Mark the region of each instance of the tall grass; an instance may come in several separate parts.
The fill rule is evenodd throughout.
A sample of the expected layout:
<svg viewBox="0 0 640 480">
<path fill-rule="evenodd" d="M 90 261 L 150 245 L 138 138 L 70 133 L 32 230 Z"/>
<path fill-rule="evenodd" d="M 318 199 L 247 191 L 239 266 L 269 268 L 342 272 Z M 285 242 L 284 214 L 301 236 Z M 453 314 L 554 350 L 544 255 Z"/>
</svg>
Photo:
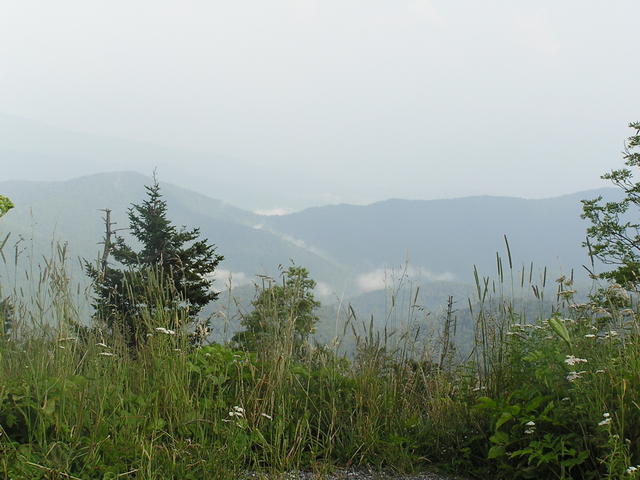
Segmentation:
<svg viewBox="0 0 640 480">
<path fill-rule="evenodd" d="M 65 249 L 57 249 L 54 259 L 30 270 L 31 289 L 2 292 L 15 308 L 7 311 L 0 343 L 0 471 L 5 478 L 157 479 L 174 478 L 242 478 L 250 471 L 280 472 L 303 469 L 324 473 L 335 467 L 365 467 L 404 472 L 436 467 L 478 478 L 624 478 L 635 474 L 632 467 L 640 461 L 640 358 L 635 297 L 614 286 L 585 304 L 575 304 L 570 278 L 558 281 L 554 311 L 546 311 L 542 299 L 548 279 L 533 279 L 533 268 L 515 270 L 508 254 L 508 270 L 498 255 L 496 281 L 476 273 L 477 298 L 468 303 L 475 327 L 475 344 L 470 354 L 461 360 L 455 353 L 456 312 L 451 301 L 440 332 L 428 343 L 415 324 L 403 331 L 379 331 L 352 311 L 343 333 L 356 346 L 353 355 L 341 354 L 336 346 L 309 345 L 302 350 L 294 348 L 294 317 L 279 318 L 280 330 L 257 352 L 238 351 L 227 345 L 193 345 L 179 313 L 162 307 L 170 303 L 159 283 L 150 282 L 147 295 L 154 308 L 142 316 L 150 334 L 134 353 L 118 333 L 88 322 L 79 306 L 83 293 L 74 288 L 66 272 Z M 412 293 L 406 318 L 419 322 L 416 291 Z M 529 290 L 535 293 L 533 303 L 523 300 Z"/>
</svg>

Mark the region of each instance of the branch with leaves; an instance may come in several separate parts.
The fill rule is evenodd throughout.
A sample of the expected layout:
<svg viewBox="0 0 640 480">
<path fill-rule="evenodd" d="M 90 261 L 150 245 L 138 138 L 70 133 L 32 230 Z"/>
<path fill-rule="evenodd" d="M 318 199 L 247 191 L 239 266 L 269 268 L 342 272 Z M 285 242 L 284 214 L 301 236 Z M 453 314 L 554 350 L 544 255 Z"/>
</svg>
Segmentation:
<svg viewBox="0 0 640 480">
<path fill-rule="evenodd" d="M 9 198 L 6 197 L 2 195 L 0 195 L 0 217 L 1 217 L 14 207 L 14 205 Z"/>
<path fill-rule="evenodd" d="M 640 284 L 640 226 L 637 219 L 640 212 L 640 182 L 634 180 L 634 169 L 640 168 L 640 152 L 636 151 L 640 145 L 640 121 L 629 125 L 635 132 L 626 142 L 624 156 L 626 168 L 617 169 L 605 174 L 600 178 L 610 181 L 624 192 L 625 196 L 621 201 L 613 201 L 603 202 L 602 196 L 589 200 L 582 200 L 583 208 L 582 218 L 590 220 L 593 225 L 587 229 L 588 241 L 583 244 L 589 247 L 591 254 L 605 264 L 616 266 L 614 270 L 602 273 L 599 277 L 613 280 L 622 285 L 633 286 Z"/>
</svg>

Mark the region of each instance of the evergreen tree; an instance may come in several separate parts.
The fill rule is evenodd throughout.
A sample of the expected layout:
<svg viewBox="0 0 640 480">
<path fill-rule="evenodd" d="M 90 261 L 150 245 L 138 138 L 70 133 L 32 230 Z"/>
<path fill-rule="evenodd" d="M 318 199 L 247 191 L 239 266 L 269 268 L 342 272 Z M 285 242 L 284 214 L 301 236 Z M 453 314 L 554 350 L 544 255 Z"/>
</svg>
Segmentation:
<svg viewBox="0 0 640 480">
<path fill-rule="evenodd" d="M 94 282 L 96 315 L 111 327 L 120 329 L 134 346 L 147 331 L 148 325 L 143 321 L 144 313 L 159 314 L 158 309 L 164 310 L 164 317 L 173 316 L 173 325 L 162 325 L 168 328 L 181 328 L 177 323 L 179 316 L 193 321 L 204 306 L 219 296 L 211 287 L 213 273 L 223 257 L 216 254 L 216 248 L 205 239 L 198 240 L 200 233 L 198 227 L 190 230 L 176 228 L 167 217 L 167 205 L 161 196 L 158 180 L 154 177 L 153 185 L 146 186 L 147 198 L 140 204 L 133 204 L 128 213 L 131 234 L 142 246 L 138 252 L 119 235 L 111 245 L 110 238 L 105 238 L 105 253 L 113 258 L 122 268 L 116 268 L 106 262 L 101 266 L 95 266 L 87 263 L 87 272 Z M 173 315 L 178 310 L 182 315 Z"/>
<path fill-rule="evenodd" d="M 275 340 L 284 341 L 291 340 L 291 345 L 296 353 L 313 332 L 318 319 L 315 311 L 321 304 L 314 299 L 313 290 L 316 285 L 315 281 L 309 278 L 309 272 L 305 268 L 292 265 L 282 275 L 282 284 L 276 284 L 269 280 L 268 285 L 264 287 L 252 304 L 254 308 L 251 313 L 244 317 L 241 321 L 244 331 L 239 332 L 231 339 L 247 350 L 254 351 L 263 349 Z"/>
</svg>

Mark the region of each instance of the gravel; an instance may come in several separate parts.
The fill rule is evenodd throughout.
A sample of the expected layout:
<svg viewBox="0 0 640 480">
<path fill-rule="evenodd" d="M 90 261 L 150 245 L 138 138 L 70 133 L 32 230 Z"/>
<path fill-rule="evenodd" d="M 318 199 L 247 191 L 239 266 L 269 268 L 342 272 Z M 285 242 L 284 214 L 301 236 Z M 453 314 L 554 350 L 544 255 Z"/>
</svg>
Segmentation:
<svg viewBox="0 0 640 480">
<path fill-rule="evenodd" d="M 348 471 L 341 470 L 326 474 L 319 474 L 311 472 L 293 472 L 277 475 L 251 473 L 240 480 L 335 480 L 463 480 L 459 477 L 451 476 L 432 472 L 426 473 L 407 475 L 402 475 L 369 471 L 356 470 Z"/>
</svg>

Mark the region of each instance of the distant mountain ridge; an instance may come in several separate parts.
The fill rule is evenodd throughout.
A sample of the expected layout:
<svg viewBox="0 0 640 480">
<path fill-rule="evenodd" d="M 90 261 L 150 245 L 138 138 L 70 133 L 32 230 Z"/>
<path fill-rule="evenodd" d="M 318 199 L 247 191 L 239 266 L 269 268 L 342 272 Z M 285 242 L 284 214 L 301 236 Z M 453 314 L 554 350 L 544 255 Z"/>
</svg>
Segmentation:
<svg viewBox="0 0 640 480">
<path fill-rule="evenodd" d="M 407 258 L 411 264 L 427 269 L 435 275 L 450 272 L 460 281 L 470 274 L 473 264 L 484 270 L 495 271 L 495 252 L 505 250 L 504 235 L 508 238 L 515 265 L 528 264 L 533 261 L 538 265 L 567 269 L 579 267 L 588 261 L 585 250 L 581 247 L 588 225 L 580 216 L 582 209 L 580 199 L 589 199 L 602 195 L 608 198 L 617 198 L 621 195 L 614 189 L 601 189 L 575 193 L 554 198 L 533 200 L 517 198 L 484 196 L 437 200 L 387 200 L 364 206 L 342 205 L 311 208 L 297 213 L 269 218 L 267 223 L 273 230 L 285 232 L 309 245 L 323 250 L 339 262 L 349 261 L 356 269 L 363 270 L 377 268 L 381 265 L 397 265 L 401 258 Z"/>
<path fill-rule="evenodd" d="M 603 195 L 610 199 L 621 195 L 614 189 L 593 190 L 540 200 L 490 196 L 435 200 L 411 200 L 391 199 L 364 206 L 347 204 L 316 207 L 281 216 L 261 216 L 199 193 L 167 183 L 162 183 L 163 192 L 168 203 L 170 216 L 177 225 L 197 226 L 225 257 L 220 269 L 233 273 L 237 283 L 248 283 L 257 273 L 277 275 L 277 264 L 286 264 L 291 259 L 309 268 L 325 293 L 356 295 L 382 289 L 390 280 L 388 269 L 399 269 L 406 260 L 409 266 L 408 273 L 416 282 L 437 283 L 455 282 L 465 284 L 471 283 L 474 264 L 484 274 L 493 275 L 496 269 L 496 251 L 504 252 L 504 235 L 508 237 L 515 269 L 534 261 L 536 267 L 546 267 L 555 272 L 578 269 L 589 261 L 582 246 L 587 225 L 580 217 L 581 209 L 580 199 Z M 68 241 L 71 253 L 88 259 L 97 258 L 103 233 L 100 209 L 111 208 L 118 227 L 127 227 L 126 211 L 130 204 L 142 200 L 151 178 L 134 172 L 118 172 L 91 175 L 61 182 L 36 182 L 10 181 L 0 182 L 0 191 L 12 198 L 17 207 L 2 220 L 0 230 L 32 239 L 38 255 L 48 251 L 52 238 Z"/>
</svg>

